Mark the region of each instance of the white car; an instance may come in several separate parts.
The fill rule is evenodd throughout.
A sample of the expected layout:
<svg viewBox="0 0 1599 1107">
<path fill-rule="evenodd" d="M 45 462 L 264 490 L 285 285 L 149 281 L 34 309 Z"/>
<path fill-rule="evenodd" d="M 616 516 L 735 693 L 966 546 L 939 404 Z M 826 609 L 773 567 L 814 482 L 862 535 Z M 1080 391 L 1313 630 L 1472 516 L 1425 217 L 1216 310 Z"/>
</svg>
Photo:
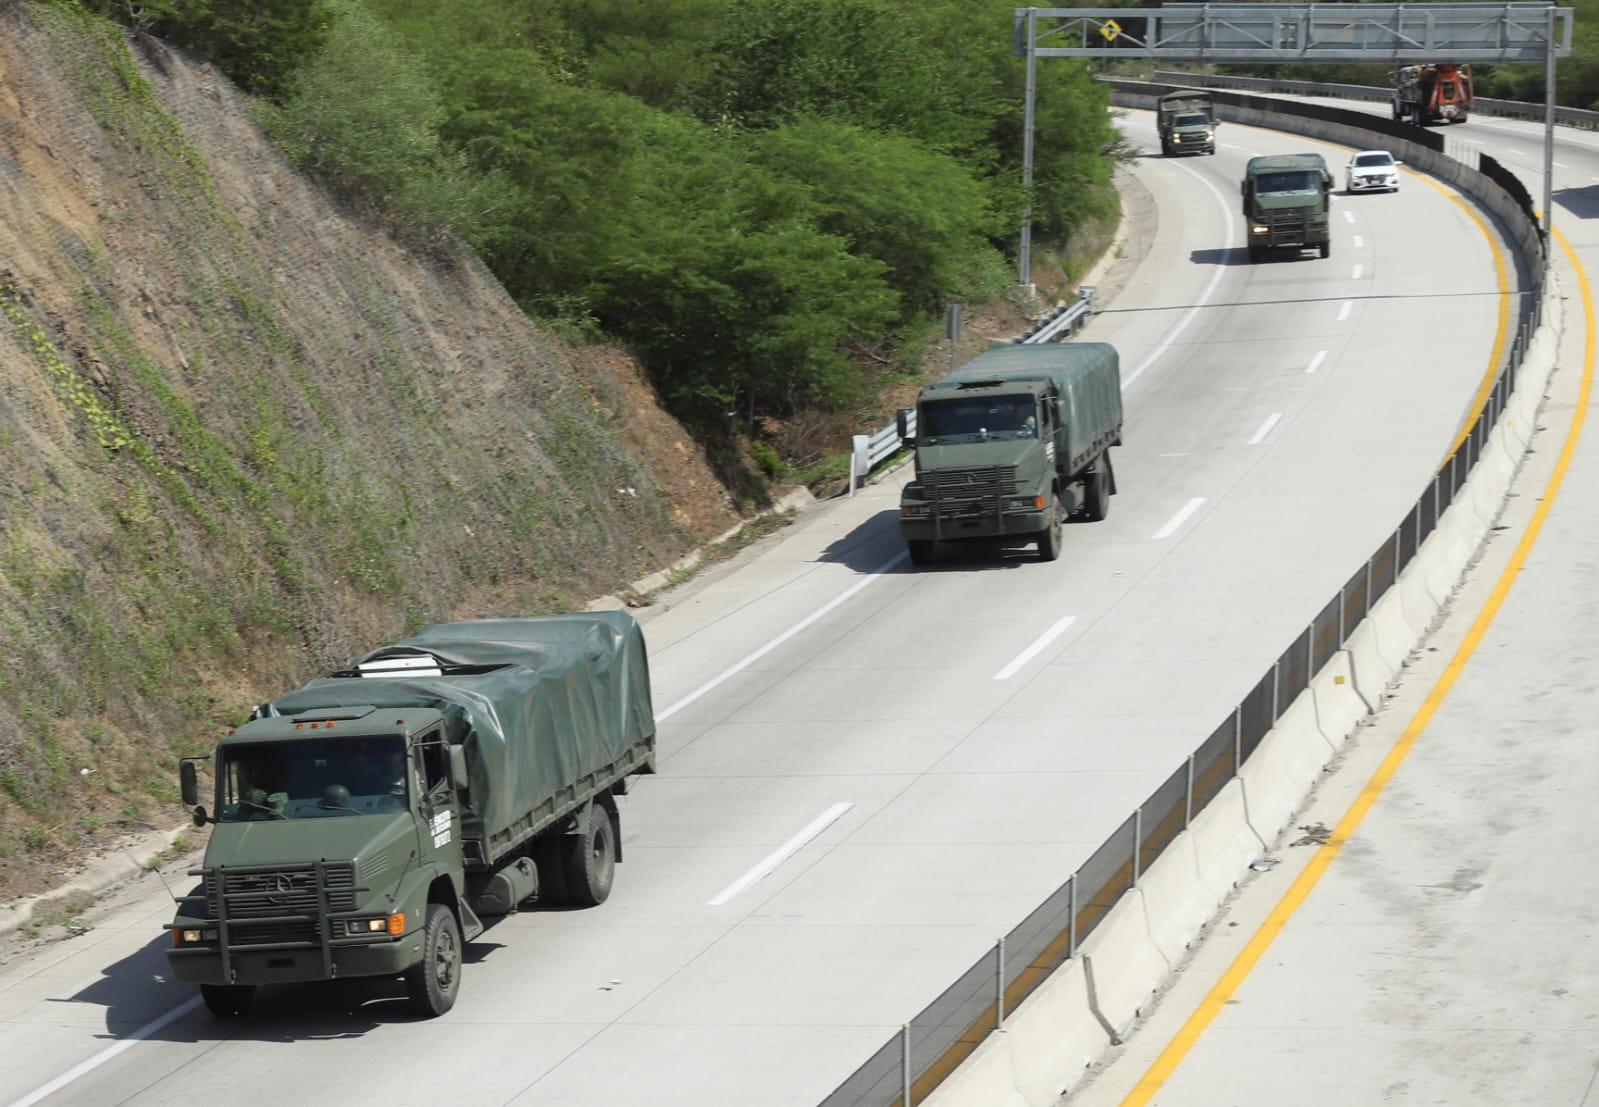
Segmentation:
<svg viewBox="0 0 1599 1107">
<path fill-rule="evenodd" d="M 1403 163 L 1396 160 L 1390 152 L 1382 150 L 1356 152 L 1350 159 L 1346 168 L 1347 191 L 1351 193 L 1376 190 L 1397 191 L 1400 186 L 1399 168 Z"/>
</svg>

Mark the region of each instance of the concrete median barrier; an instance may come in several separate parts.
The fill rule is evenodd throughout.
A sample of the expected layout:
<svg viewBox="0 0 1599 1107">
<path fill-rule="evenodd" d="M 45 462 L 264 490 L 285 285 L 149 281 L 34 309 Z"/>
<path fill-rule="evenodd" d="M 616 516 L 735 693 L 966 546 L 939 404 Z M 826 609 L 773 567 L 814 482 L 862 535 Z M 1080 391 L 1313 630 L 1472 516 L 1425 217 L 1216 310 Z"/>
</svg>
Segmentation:
<svg viewBox="0 0 1599 1107">
<path fill-rule="evenodd" d="M 1239 770 L 1248 821 L 1263 842 L 1270 844 L 1288 823 L 1331 756 L 1332 748 L 1323 737 L 1317 724 L 1313 696 L 1306 692 L 1296 698 Z"/>
<path fill-rule="evenodd" d="M 1318 727 L 1324 739 L 1335 749 L 1340 746 L 1370 712 L 1370 705 L 1361 697 L 1354 680 L 1352 658 L 1348 650 L 1338 650 L 1310 682 L 1310 689 Z"/>
<path fill-rule="evenodd" d="M 1419 637 L 1419 633 L 1410 623 L 1405 614 L 1399 589 L 1397 583 L 1385 593 L 1372 608 L 1368 616 L 1376 646 L 1386 667 L 1397 677 L 1402 670 Z"/>
<path fill-rule="evenodd" d="M 1183 956 L 1206 921 L 1212 917 L 1220 905 L 1220 900 L 1200 876 L 1193 835 L 1185 831 L 1179 834 L 1140 878 L 1139 885 L 1146 913 L 1146 922 L 1151 940 L 1169 963 L 1175 965 Z"/>
<path fill-rule="evenodd" d="M 1249 863 L 1266 846 L 1248 821 L 1241 781 L 1234 779 L 1229 781 L 1205 807 L 1193 816 L 1187 833 L 1193 840 L 1198 874 L 1201 882 L 1218 904 L 1230 894 Z"/>
<path fill-rule="evenodd" d="M 1350 656 L 1351 670 L 1358 695 L 1375 710 L 1398 675 L 1398 668 L 1389 664 L 1378 641 L 1374 625 L 1368 616 L 1349 637 L 1346 646 Z"/>
<path fill-rule="evenodd" d="M 1149 936 L 1142 894 L 1135 888 L 1122 896 L 1095 929 L 1079 946 L 1079 955 L 1088 978 L 1090 1000 L 1106 1025 L 1119 1038 L 1137 1017 L 1171 967 Z"/>
</svg>

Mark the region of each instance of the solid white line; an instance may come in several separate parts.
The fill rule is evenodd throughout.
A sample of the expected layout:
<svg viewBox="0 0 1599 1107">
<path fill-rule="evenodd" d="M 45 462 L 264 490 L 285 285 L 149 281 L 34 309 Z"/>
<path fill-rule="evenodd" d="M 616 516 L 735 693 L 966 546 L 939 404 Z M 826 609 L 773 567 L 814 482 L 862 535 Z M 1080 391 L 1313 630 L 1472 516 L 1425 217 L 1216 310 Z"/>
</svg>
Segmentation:
<svg viewBox="0 0 1599 1107">
<path fill-rule="evenodd" d="M 1343 321 L 1347 319 L 1352 309 L 1352 301 L 1344 301 L 1341 305 L 1336 321 Z"/>
<path fill-rule="evenodd" d="M 1507 148 L 1508 152 L 1518 156 L 1525 156 L 1524 151 L 1512 148 Z"/>
<path fill-rule="evenodd" d="M 1352 224 L 1356 222 L 1355 218 L 1351 212 L 1347 210 L 1343 210 L 1343 215 L 1347 223 Z"/>
<path fill-rule="evenodd" d="M 863 579 L 808 616 L 699 687 L 657 714 L 657 724 L 695 701 L 799 633 L 863 590 L 908 557 L 908 551 L 903 551 L 874 569 Z"/>
<path fill-rule="evenodd" d="M 134 1045 L 199 1007 L 202 1001 L 201 997 L 196 995 L 81 1063 L 20 1099 L 13 1102 L 9 1107 L 31 1107 L 117 1056 Z"/>
<path fill-rule="evenodd" d="M 1218 265 L 1213 275 L 1196 302 L 1168 333 L 1162 342 L 1141 361 L 1122 381 L 1122 390 L 1126 391 L 1139 376 L 1162 354 L 1167 350 L 1208 301 L 1226 271 L 1226 267 Z M 1230 206 L 1213 184 L 1195 170 L 1179 162 L 1173 164 L 1194 176 L 1213 196 L 1223 214 L 1225 226 L 1221 241 L 1230 242 L 1234 234 L 1234 224 Z"/>
<path fill-rule="evenodd" d="M 1567 164 L 1557 161 L 1553 161 L 1552 164 L 1554 167 L 1564 169 L 1568 168 Z"/>
<path fill-rule="evenodd" d="M 997 681 L 1005 680 L 1012 676 L 1074 623 L 1076 616 L 1065 616 L 1058 620 L 1036 640 L 1019 654 L 1016 658 L 994 675 L 993 679 Z"/>
<path fill-rule="evenodd" d="M 1202 497 L 1197 497 L 1190 500 L 1158 531 L 1152 536 L 1152 540 L 1161 540 L 1171 536 L 1206 500 Z"/>
<path fill-rule="evenodd" d="M 720 906 L 750 886 L 767 876 L 781 864 L 853 807 L 852 802 L 835 803 L 771 854 L 707 902 L 707 906 Z"/>
<path fill-rule="evenodd" d="M 1273 413 L 1266 419 L 1262 425 L 1249 440 L 1248 444 L 1252 446 L 1260 444 L 1268 435 L 1282 417 L 1282 413 Z"/>
<path fill-rule="evenodd" d="M 1308 374 L 1314 374 L 1324 361 L 1327 355 L 1327 351 L 1323 350 L 1316 354 L 1305 371 Z"/>
<path fill-rule="evenodd" d="M 1354 235 L 1352 241 L 1354 248 L 1363 248 L 1363 238 L 1359 235 Z"/>
<path fill-rule="evenodd" d="M 1351 280 L 1360 280 L 1363 270 L 1363 265 L 1357 264 L 1353 267 Z"/>
</svg>

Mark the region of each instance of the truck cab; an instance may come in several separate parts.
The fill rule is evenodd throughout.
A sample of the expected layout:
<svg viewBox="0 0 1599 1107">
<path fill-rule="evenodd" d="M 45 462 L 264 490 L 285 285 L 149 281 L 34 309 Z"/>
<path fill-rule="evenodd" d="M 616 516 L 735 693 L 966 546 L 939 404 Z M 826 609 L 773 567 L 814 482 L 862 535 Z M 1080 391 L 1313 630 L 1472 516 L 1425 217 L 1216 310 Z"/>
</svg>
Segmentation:
<svg viewBox="0 0 1599 1107">
<path fill-rule="evenodd" d="M 1240 186 L 1250 262 L 1260 262 L 1269 250 L 1292 249 L 1295 253 L 1312 248 L 1324 259 L 1330 255 L 1329 213 L 1332 178 L 1323 158 L 1319 154 L 1266 155 L 1251 158 Z"/>
</svg>

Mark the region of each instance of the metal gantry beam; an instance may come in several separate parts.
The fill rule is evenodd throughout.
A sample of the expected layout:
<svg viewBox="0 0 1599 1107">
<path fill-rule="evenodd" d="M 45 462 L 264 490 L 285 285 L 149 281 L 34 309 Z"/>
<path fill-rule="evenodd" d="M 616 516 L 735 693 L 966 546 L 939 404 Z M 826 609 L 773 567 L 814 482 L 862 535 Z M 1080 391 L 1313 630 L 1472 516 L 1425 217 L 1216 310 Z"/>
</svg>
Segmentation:
<svg viewBox="0 0 1599 1107">
<path fill-rule="evenodd" d="M 1141 57 L 1198 62 L 1362 61 L 1367 62 L 1486 62 L 1543 61 L 1552 41 L 1560 57 L 1572 53 L 1573 9 L 1554 7 L 1553 31 L 1546 3 L 1298 4 L 1223 3 L 1219 4 L 1169 4 L 1155 8 L 1024 8 L 1016 10 L 1016 53 L 1028 48 L 1039 57 Z M 1025 37 L 1023 23 L 1032 22 L 1037 31 Z"/>
<path fill-rule="evenodd" d="M 1031 204 L 1036 59 L 1050 57 L 1142 57 L 1185 62 L 1543 62 L 1546 69 L 1546 104 L 1543 219 L 1546 236 L 1552 233 L 1553 117 L 1557 58 L 1572 54 L 1573 9 L 1545 3 L 1326 4 L 1221 3 L 1217 4 L 1170 4 L 1152 8 L 1015 8 L 1014 51 L 1027 62 L 1023 180 L 1026 203 L 1019 245 L 1019 285 L 1030 287 Z"/>
</svg>

